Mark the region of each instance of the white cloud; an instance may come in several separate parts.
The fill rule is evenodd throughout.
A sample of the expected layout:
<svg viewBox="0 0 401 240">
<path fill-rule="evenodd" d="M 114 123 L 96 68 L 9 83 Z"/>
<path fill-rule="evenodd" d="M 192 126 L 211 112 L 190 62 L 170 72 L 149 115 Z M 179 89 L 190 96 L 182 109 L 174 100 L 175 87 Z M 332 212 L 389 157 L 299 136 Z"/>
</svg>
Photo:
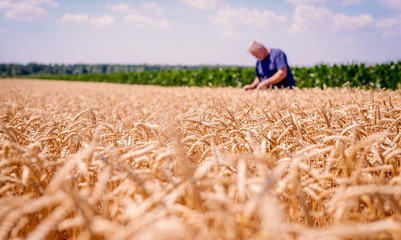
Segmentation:
<svg viewBox="0 0 401 240">
<path fill-rule="evenodd" d="M 21 21 L 31 22 L 40 19 L 47 14 L 45 10 L 39 7 L 33 5 L 29 5 L 24 3 L 17 3 L 15 4 L 14 4 L 10 7 L 5 8 L 5 12 L 4 15 L 7 19 L 11 19 Z"/>
<path fill-rule="evenodd" d="M 401 35 L 401 14 L 397 15 L 399 16 L 394 17 L 381 19 L 376 22 L 376 26 L 384 31 L 381 33 L 385 36 L 394 36 Z"/>
<path fill-rule="evenodd" d="M 66 13 L 62 18 L 57 21 L 59 23 L 79 23 L 84 22 L 88 20 L 88 15 L 84 14 L 72 14 Z"/>
<path fill-rule="evenodd" d="M 101 29 L 105 28 L 109 26 L 115 22 L 115 19 L 111 16 L 107 15 L 100 17 L 90 17 L 86 14 L 81 13 L 79 14 L 74 14 L 66 13 L 61 19 L 57 20 L 57 23 L 80 23 L 89 22 L 94 28 Z"/>
<path fill-rule="evenodd" d="M 296 5 L 311 4 L 324 4 L 329 3 L 340 4 L 344 6 L 345 6 L 362 3 L 360 2 L 363 0 L 285 0 L 288 2 L 292 3 Z"/>
<path fill-rule="evenodd" d="M 169 21 L 165 19 L 159 19 L 152 17 L 146 15 L 155 13 L 160 14 L 164 12 L 162 8 L 157 3 L 153 2 L 149 2 L 147 3 L 143 3 L 140 9 L 137 10 L 132 8 L 130 5 L 123 3 L 112 5 L 107 5 L 108 8 L 114 11 L 120 12 L 124 14 L 124 21 L 139 28 L 143 28 L 147 27 L 154 28 L 161 28 L 166 27 L 169 23 Z"/>
<path fill-rule="evenodd" d="M 190 7 L 198 9 L 207 10 L 216 9 L 214 8 L 220 7 L 224 5 L 223 1 L 219 0 L 180 0 L 181 2 Z"/>
<path fill-rule="evenodd" d="M 401 10 L 401 1 L 399 0 L 379 0 L 379 2 L 380 2 L 386 7 L 390 9 L 394 9 Z"/>
<path fill-rule="evenodd" d="M 51 5 L 55 7 L 59 6 L 57 5 L 60 5 L 52 0 L 25 0 L 24 2 L 29 4 L 36 5 L 47 4 Z"/>
<path fill-rule="evenodd" d="M 100 29 L 105 28 L 109 26 L 116 21 L 115 20 L 112 16 L 106 15 L 105 16 L 97 18 L 96 17 L 92 17 L 90 20 L 93 27 Z"/>
<path fill-rule="evenodd" d="M 273 25 L 286 22 L 287 18 L 286 16 L 278 15 L 273 12 L 268 10 L 248 9 L 244 7 L 235 8 L 231 7 L 226 7 L 217 11 L 217 16 L 209 17 L 209 21 L 213 24 L 224 29 L 231 29 L 235 27 L 245 26 L 254 29 L 264 29 Z"/>
<path fill-rule="evenodd" d="M 356 16 L 350 16 L 343 14 L 333 14 L 332 17 L 334 25 L 333 28 L 335 31 L 346 30 L 351 30 L 351 31 L 363 28 L 373 23 L 374 20 L 373 20 L 372 16 L 368 14 L 364 14 Z"/>
<path fill-rule="evenodd" d="M 138 28 L 143 28 L 147 27 L 156 28 L 161 28 L 166 27 L 169 23 L 169 21 L 165 19 L 161 20 L 159 20 L 155 18 L 145 16 L 137 14 L 131 14 L 126 16 L 125 15 L 124 19 L 126 22 L 135 26 Z"/>
<path fill-rule="evenodd" d="M 74 14 L 66 13 L 61 19 L 57 20 L 57 23 L 80 23 L 89 22 L 94 28 L 101 29 L 105 28 L 109 26 L 115 22 L 115 20 L 112 16 L 106 15 L 102 17 L 90 17 L 86 14 L 81 13 L 79 14 Z"/>
<path fill-rule="evenodd" d="M 129 4 L 124 3 L 114 4 L 107 4 L 107 7 L 112 10 L 126 14 L 136 14 L 141 11 L 138 10 L 143 10 L 149 13 L 149 12 L 153 14 L 154 13 L 160 14 L 164 12 L 164 11 L 160 5 L 158 3 L 154 2 L 146 2 L 142 4 L 141 9 L 136 9 L 132 8 Z"/>
<path fill-rule="evenodd" d="M 292 3 L 296 5 L 303 4 L 309 4 L 324 3 L 327 1 L 325 0 L 285 0 L 288 2 Z"/>
<path fill-rule="evenodd" d="M 155 2 L 147 2 L 142 4 L 142 8 L 148 11 L 153 12 L 158 14 L 162 14 L 164 12 L 162 8 L 161 9 L 160 5 Z"/>
<path fill-rule="evenodd" d="M 51 0 L 19 0 L 15 1 L 9 0 L 2 0 L 0 3 L 0 10 L 4 10 L 4 16 L 8 19 L 29 22 L 36 21 L 41 19 L 48 14 L 41 6 L 42 5 L 47 4 L 57 8 L 58 4 Z"/>
<path fill-rule="evenodd" d="M 291 32 L 296 32 L 308 30 L 311 31 L 322 31 L 337 32 L 346 30 L 353 31 L 364 28 L 371 25 L 374 21 L 372 17 L 368 14 L 364 14 L 356 16 L 350 16 L 343 14 L 338 13 L 334 13 L 330 10 L 326 8 L 320 7 L 316 7 L 308 5 L 298 5 L 295 10 L 293 18 L 293 24 L 291 28 Z"/>
<path fill-rule="evenodd" d="M 243 38 L 244 36 L 244 35 L 234 30 L 230 29 L 228 30 L 226 30 L 221 33 L 221 36 L 225 38 Z"/>
<path fill-rule="evenodd" d="M 345 44 L 350 44 L 355 42 L 355 41 L 354 39 L 347 36 L 345 36 L 340 39 L 339 40 L 340 43 Z"/>
<path fill-rule="evenodd" d="M 343 0 L 341 4 L 344 6 L 352 5 L 361 3 L 361 0 Z"/>
<path fill-rule="evenodd" d="M 112 10 L 115 11 L 128 14 L 134 13 L 137 12 L 128 5 L 129 4 L 123 3 L 118 3 L 120 4 L 110 5 L 112 4 L 107 4 L 107 7 Z"/>
</svg>

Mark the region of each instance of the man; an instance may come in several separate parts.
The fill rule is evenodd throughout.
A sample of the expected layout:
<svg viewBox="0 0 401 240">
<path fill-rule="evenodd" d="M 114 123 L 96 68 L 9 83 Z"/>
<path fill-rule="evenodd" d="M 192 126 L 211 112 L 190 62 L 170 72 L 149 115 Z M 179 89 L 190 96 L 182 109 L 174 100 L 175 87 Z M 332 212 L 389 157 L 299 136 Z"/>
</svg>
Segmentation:
<svg viewBox="0 0 401 240">
<path fill-rule="evenodd" d="M 259 89 L 276 88 L 287 88 L 287 87 L 291 88 L 295 87 L 295 84 L 293 76 L 289 66 L 288 65 L 285 53 L 279 49 L 269 48 L 264 47 L 260 42 L 252 41 L 249 45 L 248 51 L 257 58 L 255 79 L 252 84 L 244 86 L 245 90 Z"/>
</svg>

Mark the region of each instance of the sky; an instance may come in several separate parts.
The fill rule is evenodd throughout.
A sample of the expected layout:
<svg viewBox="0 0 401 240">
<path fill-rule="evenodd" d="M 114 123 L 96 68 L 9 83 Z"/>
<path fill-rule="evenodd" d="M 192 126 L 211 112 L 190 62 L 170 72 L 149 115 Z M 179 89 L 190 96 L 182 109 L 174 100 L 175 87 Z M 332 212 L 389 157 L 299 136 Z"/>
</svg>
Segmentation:
<svg viewBox="0 0 401 240">
<path fill-rule="evenodd" d="M 0 0 L 0 63 L 18 63 L 25 64 L 31 62 L 50 64 L 102 63 L 119 64 L 224 65 L 254 66 L 255 58 L 247 52 L 249 42 L 256 40 L 268 47 L 282 49 L 286 54 L 290 66 L 310 66 L 321 63 L 332 64 L 344 64 L 356 62 L 364 62 L 370 64 L 401 60 L 401 0 L 243 0 L 155 0 L 151 1 L 127 0 Z"/>
</svg>

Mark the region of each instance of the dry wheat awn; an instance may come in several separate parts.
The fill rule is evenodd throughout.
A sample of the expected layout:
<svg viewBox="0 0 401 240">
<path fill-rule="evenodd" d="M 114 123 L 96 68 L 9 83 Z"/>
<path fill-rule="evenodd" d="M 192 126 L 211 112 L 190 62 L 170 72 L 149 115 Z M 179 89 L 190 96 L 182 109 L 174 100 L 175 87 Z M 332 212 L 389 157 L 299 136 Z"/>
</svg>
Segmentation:
<svg viewBox="0 0 401 240">
<path fill-rule="evenodd" d="M 401 122 L 401 91 L 337 88 L 246 92 L 231 88 L 204 88 L 141 86 L 130 86 L 113 84 L 22 80 L 0 80 L 0 239 L 401 239 L 401 134 L 399 129 Z"/>
</svg>

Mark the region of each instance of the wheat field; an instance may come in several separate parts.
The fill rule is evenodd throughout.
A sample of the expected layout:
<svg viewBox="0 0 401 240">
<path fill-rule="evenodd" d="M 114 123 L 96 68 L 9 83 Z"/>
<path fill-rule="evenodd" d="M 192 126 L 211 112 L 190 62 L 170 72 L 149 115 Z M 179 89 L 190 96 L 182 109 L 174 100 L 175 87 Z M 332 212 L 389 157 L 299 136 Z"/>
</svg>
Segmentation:
<svg viewBox="0 0 401 240">
<path fill-rule="evenodd" d="M 351 89 L 347 88 L 277 90 L 248 92 L 233 88 L 201 88 L 142 86 L 95 83 L 2 79 L 0 85 L 0 239 L 250 239 L 401 239 L 401 150 L 400 146 L 401 102 L 401 91 Z"/>
</svg>

